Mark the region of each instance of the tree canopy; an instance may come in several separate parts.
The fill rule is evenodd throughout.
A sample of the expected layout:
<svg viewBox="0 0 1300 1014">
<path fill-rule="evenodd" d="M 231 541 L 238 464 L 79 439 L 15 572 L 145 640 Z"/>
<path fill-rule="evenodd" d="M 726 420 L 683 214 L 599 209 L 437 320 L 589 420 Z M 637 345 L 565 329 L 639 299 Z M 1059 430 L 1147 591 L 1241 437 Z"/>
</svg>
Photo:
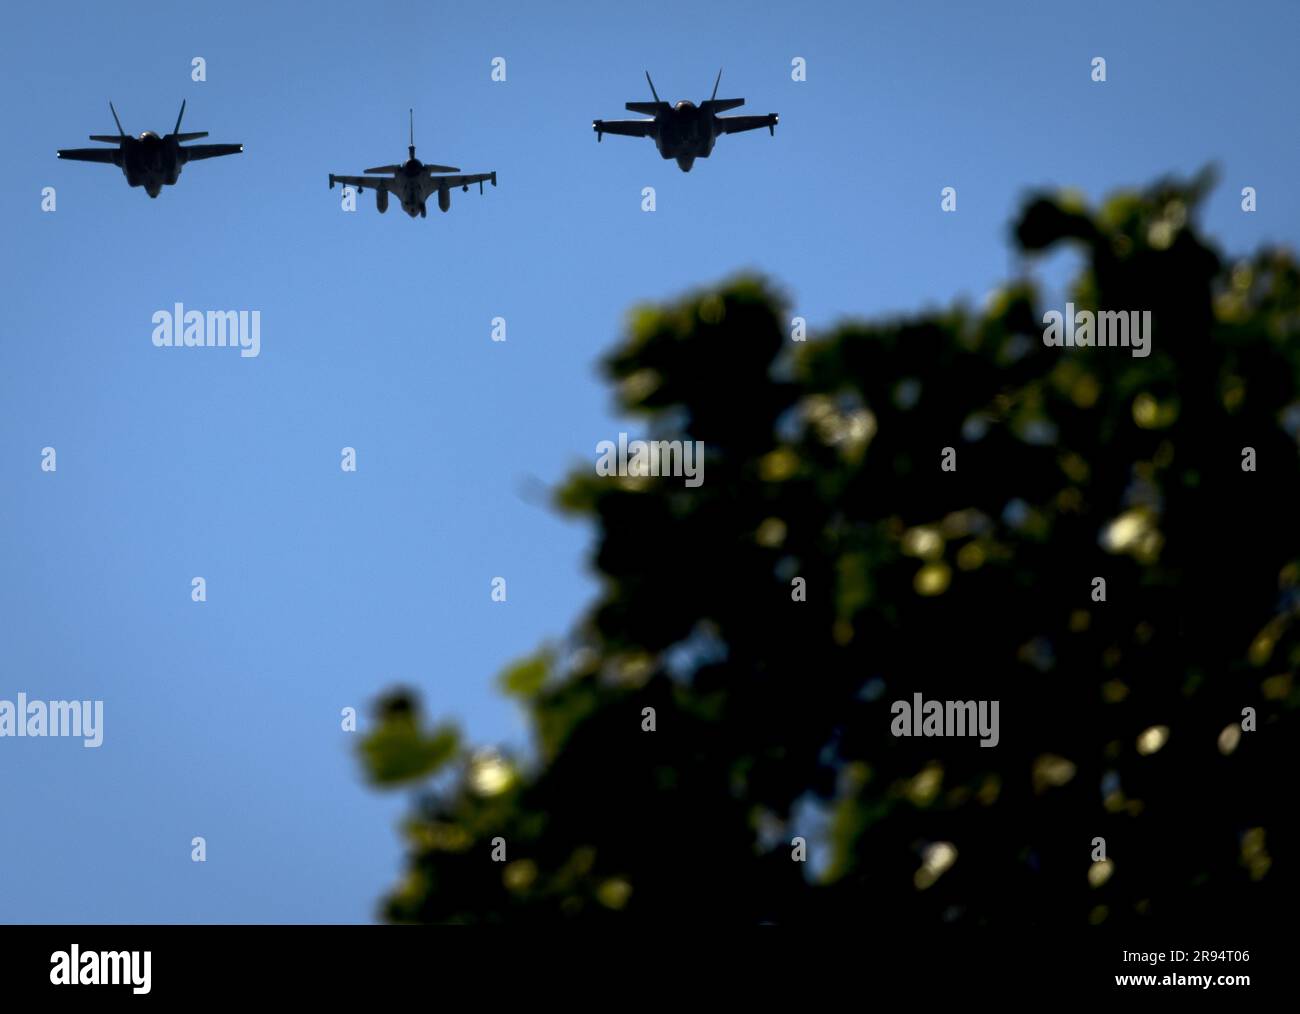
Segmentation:
<svg viewBox="0 0 1300 1014">
<path fill-rule="evenodd" d="M 876 322 L 847 321 L 792 341 L 790 306 L 768 281 L 746 276 L 632 313 L 626 336 L 602 364 L 635 437 L 704 442 L 704 482 L 577 471 L 555 492 L 558 508 L 593 523 L 601 593 L 567 638 L 506 669 L 501 684 L 528 712 L 533 748 L 521 757 L 465 744 L 452 723 L 429 724 L 412 690 L 388 692 L 362 747 L 366 771 L 378 786 L 414 786 L 407 874 L 383 902 L 388 921 L 521 922 L 660 919 L 788 923 L 868 917 L 902 928 L 951 924 L 1081 926 L 1263 913 L 1295 887 L 1293 831 L 1300 565 L 1298 490 L 1300 271 L 1285 249 L 1227 258 L 1199 232 L 1194 215 L 1212 180 L 1208 174 L 1116 194 L 1094 209 L 1067 192 L 1030 195 L 1012 228 L 1025 262 L 1068 245 L 1083 255 L 1070 297 L 1080 310 L 1151 310 L 1151 350 L 1045 346 L 1043 297 L 1028 270 L 983 304 Z M 894 736 L 891 705 L 920 693 L 927 699 L 1000 701 L 1000 741 Z"/>
</svg>

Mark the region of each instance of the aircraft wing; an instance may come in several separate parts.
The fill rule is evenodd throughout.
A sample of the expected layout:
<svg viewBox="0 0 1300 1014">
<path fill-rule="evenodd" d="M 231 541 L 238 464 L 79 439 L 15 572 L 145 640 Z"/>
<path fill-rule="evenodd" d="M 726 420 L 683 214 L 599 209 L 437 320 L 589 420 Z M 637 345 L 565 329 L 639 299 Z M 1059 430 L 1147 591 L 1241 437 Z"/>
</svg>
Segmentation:
<svg viewBox="0 0 1300 1014">
<path fill-rule="evenodd" d="M 440 186 L 445 182 L 449 189 L 467 186 L 474 183 L 491 182 L 494 187 L 496 184 L 496 173 L 441 176 L 431 177 L 431 182 Z"/>
<path fill-rule="evenodd" d="M 57 157 L 61 159 L 103 163 L 117 165 L 120 148 L 83 148 L 81 149 L 62 149 L 57 151 Z"/>
<path fill-rule="evenodd" d="M 329 179 L 331 188 L 337 183 L 347 186 L 352 186 L 359 190 L 368 189 L 376 190 L 387 189 L 393 181 L 391 177 L 365 176 L 338 176 L 330 174 Z"/>
<path fill-rule="evenodd" d="M 652 137 L 656 120 L 652 119 L 639 119 L 637 120 L 599 120 L 593 121 L 593 128 L 599 135 L 605 133 L 637 137 Z"/>
<path fill-rule="evenodd" d="M 243 149 L 242 144 L 210 144 L 208 145 L 195 145 L 181 148 L 187 162 L 241 153 Z"/>
<path fill-rule="evenodd" d="M 774 134 L 774 129 L 778 121 L 778 114 L 772 113 L 764 115 L 750 115 L 717 117 L 718 122 L 725 133 L 736 133 L 766 127 Z"/>
</svg>

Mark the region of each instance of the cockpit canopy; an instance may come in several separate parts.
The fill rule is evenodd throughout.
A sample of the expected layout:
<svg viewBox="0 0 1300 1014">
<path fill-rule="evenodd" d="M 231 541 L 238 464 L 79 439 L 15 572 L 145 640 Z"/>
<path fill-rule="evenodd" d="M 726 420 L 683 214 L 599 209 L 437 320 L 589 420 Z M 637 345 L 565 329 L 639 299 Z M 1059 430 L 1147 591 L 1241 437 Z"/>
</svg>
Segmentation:
<svg viewBox="0 0 1300 1014">
<path fill-rule="evenodd" d="M 688 100 L 681 100 L 673 107 L 678 111 L 695 108 L 694 103 Z"/>
<path fill-rule="evenodd" d="M 139 138 L 141 140 L 158 139 L 158 135 L 151 131 L 143 131 Z"/>
</svg>

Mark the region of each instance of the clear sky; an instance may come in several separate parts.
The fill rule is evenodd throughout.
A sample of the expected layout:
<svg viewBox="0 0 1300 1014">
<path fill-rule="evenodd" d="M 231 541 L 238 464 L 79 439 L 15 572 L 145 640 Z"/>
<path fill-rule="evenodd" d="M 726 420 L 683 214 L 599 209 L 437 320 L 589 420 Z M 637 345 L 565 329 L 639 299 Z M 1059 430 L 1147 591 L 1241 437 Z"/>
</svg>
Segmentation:
<svg viewBox="0 0 1300 1014">
<path fill-rule="evenodd" d="M 1026 187 L 1069 183 L 1091 196 L 1217 161 L 1223 174 L 1202 220 L 1231 253 L 1299 239 L 1296 3 L 1013 2 L 782 3 L 189 3 L 179 7 L 131 2 L 10 6 L 0 42 L 4 95 L 0 340 L 0 698 L 103 699 L 106 737 L 98 750 L 67 739 L 0 739 L 0 921 L 367 921 L 403 866 L 396 826 L 408 799 L 367 789 L 338 715 L 399 681 L 419 688 L 435 715 L 456 717 L 476 741 L 523 742 L 525 725 L 494 682 L 504 664 L 567 630 L 596 591 L 586 560 L 591 533 L 550 513 L 529 490 L 554 483 L 622 429 L 593 365 L 620 335 L 627 308 L 753 267 L 780 283 L 813 329 L 841 319 L 979 300 L 1013 268 L 1006 227 Z M 706 98 L 722 65 L 721 97 L 746 97 L 745 113 L 779 112 L 779 129 L 727 137 L 686 176 L 644 140 L 592 134 L 591 119 L 624 117 L 623 102 L 648 99 L 647 68 L 664 100 Z M 56 161 L 54 151 L 112 131 L 111 97 L 129 133 L 171 131 L 181 99 L 189 100 L 184 127 L 246 146 L 243 155 L 193 164 L 154 201 L 108 166 Z M 326 178 L 404 159 L 409 106 L 420 158 L 499 174 L 499 188 L 455 194 L 450 214 L 377 214 L 370 193 L 348 214 Z M 179 302 L 191 308 L 261 310 L 261 354 L 153 347 L 151 314 Z M 1241 213 L 1239 190 L 1257 187 L 1259 212 Z M 508 603 L 490 602 L 490 580 L 507 577 Z M 942 187 L 958 188 L 958 212 L 940 212 Z M 1091 57 L 1107 58 L 1107 83 L 1090 81 Z M 342 447 L 357 448 L 358 472 L 340 471 Z M 208 862 L 190 862 L 193 836 L 207 839 Z M 56 447 L 58 472 L 40 471 L 42 447 Z M 192 577 L 206 578 L 208 602 L 191 602 Z M 507 342 L 490 341 L 490 320 L 507 319 Z M 657 211 L 641 211 L 642 187 L 657 188 Z M 807 59 L 807 81 L 791 81 L 792 58 Z M 45 186 L 57 188 L 57 211 L 40 210 Z M 206 82 L 190 81 L 193 57 L 206 59 Z M 492 58 L 506 59 L 506 82 L 491 81 Z"/>
</svg>

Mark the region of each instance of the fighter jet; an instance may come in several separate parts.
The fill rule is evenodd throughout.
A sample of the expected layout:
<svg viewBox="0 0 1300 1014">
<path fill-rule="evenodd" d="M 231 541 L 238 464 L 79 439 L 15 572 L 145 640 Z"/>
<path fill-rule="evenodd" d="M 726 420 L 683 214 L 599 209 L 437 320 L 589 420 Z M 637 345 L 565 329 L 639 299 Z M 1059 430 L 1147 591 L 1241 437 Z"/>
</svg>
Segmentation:
<svg viewBox="0 0 1300 1014">
<path fill-rule="evenodd" d="M 720 69 L 711 98 L 697 105 L 687 100 L 678 101 L 674 106 L 660 100 L 647 71 L 646 76 L 655 102 L 626 102 L 628 111 L 651 115 L 652 119 L 624 120 L 594 120 L 593 127 L 600 142 L 604 133 L 653 138 L 663 159 L 675 159 L 683 172 L 690 172 L 695 158 L 708 158 L 719 135 L 767 127 L 773 136 L 779 114 L 729 116 L 725 117 L 716 114 L 744 105 L 745 99 L 716 99 L 721 73 Z"/>
<path fill-rule="evenodd" d="M 151 198 L 157 198 L 162 187 L 176 183 L 184 165 L 192 161 L 240 153 L 244 150 L 242 144 L 213 144 L 182 147 L 181 143 L 209 136 L 207 132 L 179 133 L 185 109 L 184 100 L 173 132 L 161 137 L 147 130 L 134 139 L 125 133 L 111 102 L 110 107 L 119 135 L 90 135 L 90 140 L 118 145 L 115 149 L 84 148 L 58 150 L 57 156 L 62 159 L 111 164 L 121 168 L 131 187 L 143 187 Z"/>
<path fill-rule="evenodd" d="M 493 186 L 497 186 L 496 173 L 436 176 L 431 174 L 440 173 L 458 174 L 460 170 L 455 167 L 421 163 L 415 156 L 416 149 L 413 139 L 413 109 L 410 113 L 410 141 L 408 149 L 409 159 L 404 163 L 365 169 L 366 174 L 388 173 L 392 176 L 363 176 L 359 177 L 328 175 L 331 190 L 336 183 L 353 186 L 361 193 L 367 188 L 375 189 L 377 209 L 381 213 L 386 213 L 390 193 L 397 196 L 404 211 L 413 218 L 427 216 L 426 201 L 430 194 L 437 192 L 439 208 L 444 212 L 450 211 L 451 189 L 458 187 L 467 192 L 471 183 L 478 183 L 482 194 L 484 181 L 490 181 Z"/>
</svg>

